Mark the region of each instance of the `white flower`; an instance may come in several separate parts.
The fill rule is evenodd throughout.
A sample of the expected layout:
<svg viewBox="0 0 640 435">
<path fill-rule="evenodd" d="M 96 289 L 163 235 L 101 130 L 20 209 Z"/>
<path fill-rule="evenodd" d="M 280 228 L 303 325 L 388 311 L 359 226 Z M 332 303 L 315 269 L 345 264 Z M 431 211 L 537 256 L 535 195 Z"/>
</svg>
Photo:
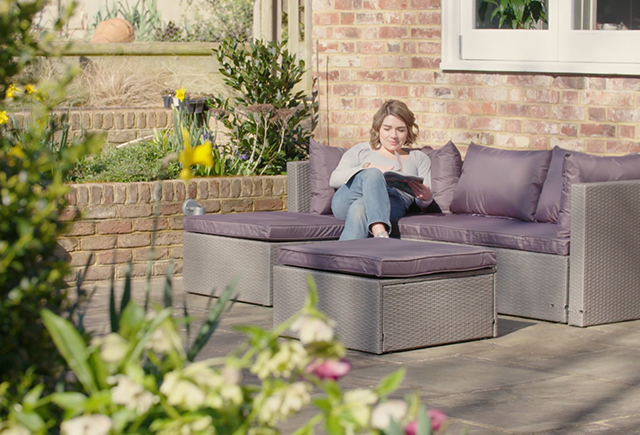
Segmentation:
<svg viewBox="0 0 640 435">
<path fill-rule="evenodd" d="M 159 391 L 166 396 L 168 404 L 172 406 L 179 406 L 189 410 L 197 410 L 205 401 L 205 392 L 189 380 L 182 378 L 182 374 L 178 371 L 174 371 L 166 374 Z"/>
<path fill-rule="evenodd" d="M 408 406 L 406 402 L 402 400 L 390 400 L 388 401 L 377 405 L 372 412 L 371 423 L 371 427 L 382 430 L 388 428 L 392 418 L 398 424 L 406 415 L 408 410 Z"/>
<path fill-rule="evenodd" d="M 173 347 L 170 339 L 165 332 L 161 325 L 152 332 L 150 339 L 150 346 L 152 350 L 156 353 L 165 355 L 170 353 Z"/>
<path fill-rule="evenodd" d="M 298 411 L 310 401 L 308 389 L 308 385 L 303 382 L 296 382 L 275 392 L 265 400 L 259 411 L 258 417 L 260 421 L 274 427 L 279 421 L 283 420 L 290 415 Z"/>
<path fill-rule="evenodd" d="M 100 344 L 100 356 L 102 360 L 108 363 L 113 363 L 121 361 L 126 356 L 129 345 L 128 341 L 117 333 L 111 333 L 102 339 L 95 340 Z"/>
<path fill-rule="evenodd" d="M 0 432 L 1 435 L 31 435 L 31 431 L 30 431 L 26 428 L 23 426 L 18 424 L 18 425 L 11 426 L 1 431 Z"/>
<path fill-rule="evenodd" d="M 354 389 L 356 390 L 347 391 L 344 395 L 344 400 L 355 421 L 362 427 L 366 427 L 370 419 L 371 413 L 370 405 L 374 404 L 378 399 L 377 395 L 373 391 L 365 389 Z"/>
<path fill-rule="evenodd" d="M 321 319 L 307 315 L 303 315 L 296 320 L 291 326 L 291 330 L 295 332 L 299 332 L 300 341 L 304 344 L 308 344 L 314 342 L 329 342 L 333 340 L 334 334 L 333 327 L 335 322 L 329 321 L 328 323 Z"/>
<path fill-rule="evenodd" d="M 290 377 L 293 370 L 301 370 L 305 368 L 308 362 L 308 356 L 306 351 L 300 342 L 296 341 L 289 341 L 281 345 L 277 352 L 273 353 L 273 350 L 268 349 L 260 353 L 250 371 L 255 374 L 261 379 L 265 379 L 270 375 L 287 378 Z"/>
<path fill-rule="evenodd" d="M 112 401 L 117 404 L 124 405 L 127 409 L 135 411 L 139 415 L 144 414 L 150 409 L 153 404 L 158 403 L 159 398 L 150 392 L 145 390 L 143 386 L 133 381 L 125 375 L 118 375 L 115 377 L 117 380 L 117 385 L 111 389 L 112 397 Z"/>
<path fill-rule="evenodd" d="M 78 417 L 65 421 L 61 425 L 61 435 L 108 435 L 112 427 L 112 420 L 107 416 L 99 414 L 94 414 L 92 415 L 86 415 Z"/>
</svg>

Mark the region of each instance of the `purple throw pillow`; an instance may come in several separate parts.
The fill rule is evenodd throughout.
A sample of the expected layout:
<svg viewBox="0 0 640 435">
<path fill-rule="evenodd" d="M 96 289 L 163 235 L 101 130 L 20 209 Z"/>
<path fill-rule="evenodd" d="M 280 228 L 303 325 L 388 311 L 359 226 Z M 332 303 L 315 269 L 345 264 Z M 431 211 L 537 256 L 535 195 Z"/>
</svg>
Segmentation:
<svg viewBox="0 0 640 435">
<path fill-rule="evenodd" d="M 450 208 L 453 213 L 475 214 L 516 218 L 523 221 L 533 221 L 539 197 L 548 169 L 551 157 L 551 151 L 524 151 L 495 149 L 470 143 L 462 168 L 460 179 L 455 189 Z"/>
<path fill-rule="evenodd" d="M 309 145 L 310 177 L 312 198 L 311 199 L 310 212 L 316 214 L 331 214 L 331 203 L 335 190 L 329 184 L 329 180 L 332 173 L 338 165 L 342 156 L 348 149 L 335 147 L 330 147 L 319 143 L 312 138 Z"/>
<path fill-rule="evenodd" d="M 548 172 L 542 188 L 535 216 L 535 220 L 539 222 L 544 222 L 557 223 L 562 195 L 563 187 L 563 168 L 565 155 L 572 154 L 585 155 L 576 151 L 571 151 L 555 146 L 553 150 Z"/>
<path fill-rule="evenodd" d="M 459 151 L 451 140 L 445 145 L 437 150 L 427 146 L 419 149 L 431 159 L 431 186 L 434 199 L 443 212 L 449 212 L 451 203 L 456 186 L 460 177 L 462 166 L 462 159 Z"/>
<path fill-rule="evenodd" d="M 571 229 L 571 184 L 581 183 L 615 181 L 630 180 L 640 180 L 640 154 L 635 153 L 623 156 L 596 156 L 584 154 L 580 155 L 572 154 L 565 156 L 564 163 L 562 197 L 559 213 L 557 233 L 558 237 L 569 237 Z"/>
</svg>

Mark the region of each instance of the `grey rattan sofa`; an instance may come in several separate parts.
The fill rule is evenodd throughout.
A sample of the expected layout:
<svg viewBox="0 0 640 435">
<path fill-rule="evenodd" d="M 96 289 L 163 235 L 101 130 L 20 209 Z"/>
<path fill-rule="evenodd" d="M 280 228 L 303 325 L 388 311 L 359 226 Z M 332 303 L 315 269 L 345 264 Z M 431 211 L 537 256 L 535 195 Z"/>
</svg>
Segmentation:
<svg viewBox="0 0 640 435">
<path fill-rule="evenodd" d="M 640 223 L 640 181 L 613 181 L 592 183 L 578 183 L 571 186 L 571 238 L 555 237 L 547 226 L 535 238 L 549 249 L 540 250 L 534 242 L 523 248 L 519 244 L 528 239 L 526 235 L 518 237 L 496 227 L 475 232 L 464 227 L 457 227 L 458 235 L 469 236 L 465 243 L 491 247 L 497 254 L 497 305 L 498 313 L 583 326 L 623 321 L 640 318 L 640 236 L 637 230 Z M 447 231 L 437 231 L 435 220 L 440 219 L 440 228 L 447 228 L 446 222 L 452 215 L 409 215 L 397 222 L 401 238 L 461 243 L 457 241 L 448 240 Z M 293 212 L 308 212 L 311 203 L 310 162 L 293 162 L 288 164 L 288 211 Z"/>
</svg>

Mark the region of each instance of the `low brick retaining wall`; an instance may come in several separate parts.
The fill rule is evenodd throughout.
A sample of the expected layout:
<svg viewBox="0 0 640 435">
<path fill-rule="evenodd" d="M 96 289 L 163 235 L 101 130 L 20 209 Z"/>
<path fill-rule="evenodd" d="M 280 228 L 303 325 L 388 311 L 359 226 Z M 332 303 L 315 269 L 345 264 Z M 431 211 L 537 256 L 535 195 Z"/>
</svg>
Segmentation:
<svg viewBox="0 0 640 435">
<path fill-rule="evenodd" d="M 134 277 L 146 277 L 152 237 L 155 197 L 160 196 L 159 213 L 154 256 L 153 275 L 160 276 L 165 274 L 169 264 L 173 262 L 174 275 L 182 275 L 182 235 L 183 221 L 182 204 L 188 198 L 194 199 L 209 213 L 229 213 L 259 211 L 283 211 L 286 207 L 286 176 L 255 176 L 251 177 L 225 177 L 193 179 L 187 184 L 176 180 L 162 182 L 73 184 L 68 195 L 69 206 L 64 210 L 62 219 L 73 221 L 66 235 L 60 238 L 60 243 L 71 256 L 72 273 L 69 278 L 73 280 L 91 257 L 90 265 L 86 277 L 86 281 L 100 281 L 109 279 L 114 268 L 116 278 L 124 278 L 127 264 L 132 261 Z"/>
</svg>

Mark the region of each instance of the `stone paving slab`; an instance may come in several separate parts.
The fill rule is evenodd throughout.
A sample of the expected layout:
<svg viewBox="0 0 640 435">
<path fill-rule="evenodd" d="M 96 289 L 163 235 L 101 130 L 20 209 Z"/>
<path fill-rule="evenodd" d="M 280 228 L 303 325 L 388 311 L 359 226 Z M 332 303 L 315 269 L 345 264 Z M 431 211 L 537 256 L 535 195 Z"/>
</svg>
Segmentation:
<svg viewBox="0 0 640 435">
<path fill-rule="evenodd" d="M 380 355 L 348 350 L 347 358 L 353 363 L 353 370 L 340 382 L 343 389 L 374 387 L 382 378 L 401 367 L 408 369 L 403 386 L 393 396 L 399 398 L 418 389 L 425 404 L 430 408 L 441 408 L 449 417 L 449 434 L 459 434 L 465 425 L 473 435 L 528 434 L 578 435 L 582 434 L 609 435 L 640 434 L 640 321 L 627 322 L 583 328 L 499 315 L 497 338 Z M 223 356 L 245 341 L 243 335 L 234 329 L 234 325 L 249 324 L 269 329 L 272 322 L 272 308 L 236 303 L 226 315 L 199 358 Z M 180 314 L 185 300 L 193 317 L 192 338 L 205 317 L 211 300 L 202 296 L 184 294 L 181 279 L 175 279 L 173 305 Z M 103 286 L 97 291 L 88 311 L 85 323 L 95 330 L 108 331 L 108 286 Z M 311 407 L 281 426 L 282 434 L 289 434 L 317 412 Z M 135 282 L 133 298 L 140 301 L 144 299 L 144 282 Z M 153 281 L 152 300 L 161 301 L 161 282 Z"/>
</svg>

